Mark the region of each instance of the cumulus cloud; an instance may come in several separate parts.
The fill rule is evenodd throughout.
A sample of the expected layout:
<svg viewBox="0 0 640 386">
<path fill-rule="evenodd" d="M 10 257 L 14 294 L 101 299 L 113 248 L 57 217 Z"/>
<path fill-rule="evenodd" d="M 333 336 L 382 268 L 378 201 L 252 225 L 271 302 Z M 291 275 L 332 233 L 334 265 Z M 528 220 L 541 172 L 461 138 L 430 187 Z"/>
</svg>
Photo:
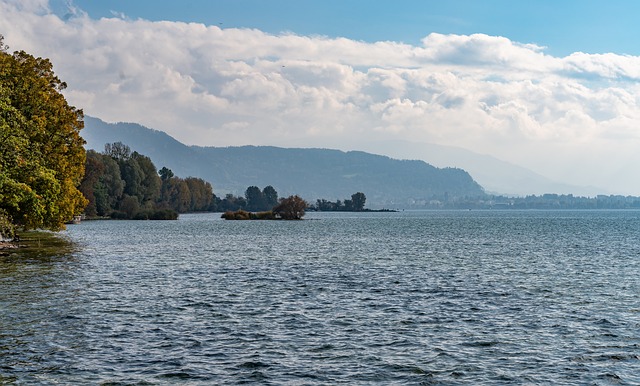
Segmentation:
<svg viewBox="0 0 640 386">
<path fill-rule="evenodd" d="M 418 46 L 394 42 L 370 43 L 341 38 L 287 34 L 274 35 L 253 29 L 226 29 L 194 23 L 129 20 L 124 15 L 96 20 L 76 9 L 68 19 L 53 12 L 46 0 L 0 1 L 0 31 L 12 49 L 23 49 L 35 55 L 50 58 L 58 75 L 69 84 L 66 94 L 71 103 L 84 109 L 86 113 L 110 121 L 132 121 L 165 131 L 184 143 L 217 146 L 252 144 L 291 146 L 357 147 L 358 141 L 395 139 L 457 146 L 492 155 L 577 184 L 620 184 L 615 189 L 640 195 L 640 186 L 609 180 L 607 170 L 624 168 L 628 164 L 640 161 L 640 157 L 628 150 L 640 142 L 637 124 L 640 118 L 640 58 L 626 55 L 575 53 L 564 58 L 547 55 L 542 47 L 484 34 L 464 35 L 428 34 Z M 590 165 L 596 173 L 575 172 L 585 165 Z M 626 158 L 610 156 L 625 153 Z"/>
</svg>

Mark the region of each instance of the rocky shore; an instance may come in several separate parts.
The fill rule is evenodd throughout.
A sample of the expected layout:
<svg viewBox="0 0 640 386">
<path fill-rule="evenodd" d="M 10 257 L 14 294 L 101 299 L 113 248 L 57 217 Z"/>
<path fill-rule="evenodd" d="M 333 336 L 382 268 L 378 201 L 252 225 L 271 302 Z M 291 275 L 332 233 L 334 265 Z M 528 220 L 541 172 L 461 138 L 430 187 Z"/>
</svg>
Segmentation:
<svg viewBox="0 0 640 386">
<path fill-rule="evenodd" d="M 8 241 L 0 241 L 0 250 L 11 249 L 13 249 L 18 248 L 18 244 L 16 242 Z"/>
</svg>

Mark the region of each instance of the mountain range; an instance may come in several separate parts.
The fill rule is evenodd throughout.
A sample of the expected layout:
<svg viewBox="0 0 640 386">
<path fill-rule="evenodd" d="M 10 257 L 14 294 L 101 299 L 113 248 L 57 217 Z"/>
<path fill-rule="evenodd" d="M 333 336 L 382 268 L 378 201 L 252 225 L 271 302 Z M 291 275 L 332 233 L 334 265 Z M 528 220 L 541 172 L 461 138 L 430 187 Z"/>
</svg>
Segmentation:
<svg viewBox="0 0 640 386">
<path fill-rule="evenodd" d="M 593 197 L 599 194 L 611 194 L 606 189 L 590 186 L 578 186 L 555 181 L 541 175 L 529 169 L 499 159 L 489 155 L 476 153 L 462 148 L 425 143 L 418 143 L 398 140 L 381 143 L 367 143 L 361 150 L 379 154 L 383 154 L 395 158 L 405 158 L 422 160 L 436 167 L 456 167 L 464 169 L 484 188 L 487 193 L 514 196 L 541 195 L 546 193 L 565 194 L 570 194 Z"/>
<path fill-rule="evenodd" d="M 317 199 L 342 200 L 357 192 L 366 193 L 368 208 L 399 208 L 414 207 L 428 200 L 468 196 L 478 197 L 484 194 L 483 188 L 465 171 L 458 168 L 438 168 L 419 160 L 400 160 L 359 151 L 344 151 L 328 149 L 306 148 L 283 148 L 268 146 L 212 147 L 186 146 L 163 132 L 147 128 L 135 123 L 107 123 L 99 119 L 86 116 L 82 136 L 87 141 L 86 148 L 102 151 L 106 143 L 121 142 L 127 145 L 133 150 L 150 157 L 157 168 L 167 167 L 180 177 L 199 177 L 213 184 L 215 195 L 222 196 L 228 193 L 241 196 L 249 185 L 261 188 L 271 184 L 282 197 L 296 193 L 312 203 Z"/>
</svg>

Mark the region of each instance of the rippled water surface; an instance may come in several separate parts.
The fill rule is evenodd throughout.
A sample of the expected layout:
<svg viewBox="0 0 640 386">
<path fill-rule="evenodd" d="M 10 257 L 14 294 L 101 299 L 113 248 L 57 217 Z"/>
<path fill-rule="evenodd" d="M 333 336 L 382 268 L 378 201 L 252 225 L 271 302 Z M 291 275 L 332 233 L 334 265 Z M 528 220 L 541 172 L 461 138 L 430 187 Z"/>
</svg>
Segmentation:
<svg viewBox="0 0 640 386">
<path fill-rule="evenodd" d="M 22 250 L 0 257 L 0 384 L 323 384 L 640 384 L 640 212 L 576 211 L 463 211 L 458 212 L 342 213 L 311 213 L 301 222 L 256 221 L 246 222 L 223 221 L 213 214 L 182 215 L 178 221 L 95 221 L 72 226 L 62 235 L 69 240 L 37 254 Z"/>
</svg>

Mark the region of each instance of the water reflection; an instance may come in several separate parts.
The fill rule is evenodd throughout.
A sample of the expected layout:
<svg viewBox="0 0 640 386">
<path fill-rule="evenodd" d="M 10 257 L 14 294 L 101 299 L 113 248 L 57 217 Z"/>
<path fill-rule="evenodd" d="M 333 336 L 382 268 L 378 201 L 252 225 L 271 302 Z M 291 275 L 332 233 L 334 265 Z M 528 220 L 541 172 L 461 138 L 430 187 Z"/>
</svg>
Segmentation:
<svg viewBox="0 0 640 386">
<path fill-rule="evenodd" d="M 78 248 L 69 239 L 49 232 L 29 232 L 21 235 L 18 249 L 3 250 L 0 259 L 0 362 L 4 370 L 0 370 L 0 384 L 15 382 L 18 378 L 11 374 L 45 373 L 59 367 L 54 359 L 65 343 L 61 332 L 72 330 L 78 326 L 64 325 L 68 316 L 60 304 L 61 300 L 73 297 L 73 291 L 68 287 L 76 269 L 69 267 L 78 264 L 73 252 Z"/>
</svg>

